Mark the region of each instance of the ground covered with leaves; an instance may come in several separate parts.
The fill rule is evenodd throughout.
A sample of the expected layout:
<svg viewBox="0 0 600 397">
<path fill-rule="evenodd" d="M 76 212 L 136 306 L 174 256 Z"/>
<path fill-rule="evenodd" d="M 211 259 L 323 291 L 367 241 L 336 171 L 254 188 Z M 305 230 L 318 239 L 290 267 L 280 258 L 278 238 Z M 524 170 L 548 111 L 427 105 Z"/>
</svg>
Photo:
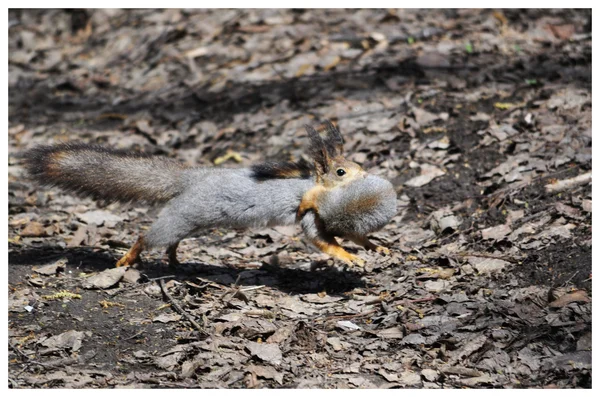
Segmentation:
<svg viewBox="0 0 600 397">
<path fill-rule="evenodd" d="M 591 387 L 591 12 L 566 10 L 253 10 L 9 11 L 9 386 L 15 388 L 199 387 L 234 388 L 448 388 Z M 345 137 L 347 156 L 375 174 L 388 178 L 397 189 L 399 213 L 385 229 L 373 235 L 373 240 L 392 249 L 389 257 L 367 252 L 346 241 L 343 245 L 367 261 L 364 269 L 346 267 L 309 247 L 296 226 L 253 230 L 210 230 L 181 244 L 177 271 L 165 266 L 160 252 L 145 253 L 142 268 L 114 268 L 115 262 L 155 218 L 157 209 L 136 205 L 106 205 L 37 186 L 26 179 L 19 154 L 34 145 L 68 141 L 92 142 L 176 158 L 190 165 L 248 166 L 258 161 L 299 159 L 307 142 L 302 125 L 325 119 L 336 121 Z"/>
</svg>

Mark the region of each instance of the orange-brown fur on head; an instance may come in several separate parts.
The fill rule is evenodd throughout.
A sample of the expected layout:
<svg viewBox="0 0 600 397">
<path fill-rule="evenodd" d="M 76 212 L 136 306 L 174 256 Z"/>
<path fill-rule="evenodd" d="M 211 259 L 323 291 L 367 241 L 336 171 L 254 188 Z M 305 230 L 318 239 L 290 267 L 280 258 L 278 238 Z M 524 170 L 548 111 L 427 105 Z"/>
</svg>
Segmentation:
<svg viewBox="0 0 600 397">
<path fill-rule="evenodd" d="M 326 122 L 316 127 L 305 125 L 310 141 L 309 152 L 313 159 L 317 175 L 317 181 L 324 186 L 330 188 L 343 185 L 353 180 L 367 176 L 366 172 L 357 164 L 346 159 L 343 155 L 343 139 L 337 127 L 332 122 Z"/>
</svg>

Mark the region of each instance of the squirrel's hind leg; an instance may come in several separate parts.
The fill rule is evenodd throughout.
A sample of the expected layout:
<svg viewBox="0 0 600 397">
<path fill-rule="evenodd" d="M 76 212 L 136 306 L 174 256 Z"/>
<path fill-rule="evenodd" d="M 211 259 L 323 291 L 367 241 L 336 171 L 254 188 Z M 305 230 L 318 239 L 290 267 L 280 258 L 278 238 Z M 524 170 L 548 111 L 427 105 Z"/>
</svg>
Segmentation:
<svg viewBox="0 0 600 397">
<path fill-rule="evenodd" d="M 175 267 L 180 264 L 177 258 L 176 252 L 180 241 L 191 235 L 196 229 L 201 228 L 204 224 L 203 220 L 200 215 L 191 214 L 183 211 L 189 203 L 193 199 L 189 197 L 182 201 L 173 201 L 162 210 L 158 218 L 152 225 L 145 237 L 147 247 L 167 247 L 165 254 L 171 267 Z"/>
<path fill-rule="evenodd" d="M 176 243 L 171 245 L 167 248 L 166 253 L 168 260 L 169 266 L 174 267 L 176 267 L 180 265 L 180 263 L 177 258 L 177 253 L 176 253 L 179 243 L 179 242 Z"/>
<path fill-rule="evenodd" d="M 365 236 L 354 236 L 349 238 L 352 241 L 356 244 L 361 246 L 368 250 L 372 250 L 385 255 L 390 255 L 390 251 L 387 247 L 377 245 L 373 243 Z"/>
<path fill-rule="evenodd" d="M 139 261 L 140 255 L 144 248 L 145 243 L 144 242 L 144 237 L 140 236 L 133 246 L 130 249 L 116 264 L 116 267 L 127 266 L 132 266 L 135 262 Z"/>
<path fill-rule="evenodd" d="M 142 251 L 146 248 L 146 242 L 143 236 L 140 236 L 136 242 L 124 256 L 117 262 L 116 267 L 127 266 L 131 266 L 135 263 L 140 261 L 140 255 Z M 179 242 L 171 245 L 167 247 L 166 253 L 168 260 L 170 266 L 175 267 L 180 264 L 177 258 L 176 253 L 179 243 Z"/>
<path fill-rule="evenodd" d="M 343 261 L 350 266 L 356 265 L 362 267 L 364 266 L 365 262 L 359 257 L 348 252 L 336 241 L 335 237 L 325 232 L 318 216 L 312 212 L 307 212 L 301 220 L 301 224 L 304 232 L 309 241 L 316 247 L 323 252 L 335 258 Z"/>
<path fill-rule="evenodd" d="M 335 239 L 335 237 L 331 237 L 326 239 L 313 239 L 312 242 L 318 249 L 334 258 L 342 260 L 350 266 L 356 265 L 360 267 L 364 267 L 365 261 L 357 256 L 348 252 L 342 247 L 338 243 Z"/>
</svg>

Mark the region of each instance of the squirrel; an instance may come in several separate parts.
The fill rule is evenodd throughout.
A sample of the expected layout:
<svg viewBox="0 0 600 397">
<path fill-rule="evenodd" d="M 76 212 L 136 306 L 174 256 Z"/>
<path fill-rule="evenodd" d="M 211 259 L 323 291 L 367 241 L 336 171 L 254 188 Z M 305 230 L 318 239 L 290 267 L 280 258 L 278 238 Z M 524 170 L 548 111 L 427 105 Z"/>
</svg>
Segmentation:
<svg viewBox="0 0 600 397">
<path fill-rule="evenodd" d="M 390 181 L 367 173 L 357 164 L 343 157 L 343 138 L 334 124 L 326 122 L 316 127 L 305 126 L 309 140 L 308 154 L 313 163 L 303 159 L 295 162 L 268 162 L 245 168 L 189 167 L 173 159 L 153 156 L 135 152 L 111 149 L 96 144 L 68 143 L 35 147 L 24 153 L 24 164 L 29 175 L 41 185 L 60 187 L 67 192 L 107 202 L 136 202 L 165 205 L 147 234 L 140 236 L 128 252 L 117 262 L 116 266 L 130 266 L 139 260 L 142 251 L 165 246 L 170 266 L 178 265 L 176 250 L 181 240 L 201 230 L 217 227 L 244 228 L 289 225 L 299 223 L 306 237 L 319 250 L 352 266 L 365 266 L 362 259 L 346 251 L 337 241 L 336 237 L 348 239 L 365 248 L 389 255 L 389 250 L 368 240 L 367 234 L 382 228 L 396 215 L 396 193 Z"/>
</svg>

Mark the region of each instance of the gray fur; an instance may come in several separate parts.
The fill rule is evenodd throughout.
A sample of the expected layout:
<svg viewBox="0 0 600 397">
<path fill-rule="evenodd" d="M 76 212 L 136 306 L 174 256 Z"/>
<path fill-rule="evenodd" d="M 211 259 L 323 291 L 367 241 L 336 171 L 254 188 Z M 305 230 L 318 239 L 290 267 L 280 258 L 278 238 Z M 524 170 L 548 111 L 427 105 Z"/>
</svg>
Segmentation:
<svg viewBox="0 0 600 397">
<path fill-rule="evenodd" d="M 396 193 L 392 184 L 385 179 L 372 175 L 368 175 L 364 178 L 353 181 L 346 185 L 334 188 L 320 196 L 317 202 L 319 217 L 322 221 L 325 229 L 330 234 L 341 237 L 364 236 L 380 229 L 388 223 L 396 215 L 397 209 Z M 375 203 L 367 209 L 356 210 L 356 203 L 371 198 L 375 198 Z"/>
<path fill-rule="evenodd" d="M 300 223 L 304 234 L 309 241 L 326 240 L 327 236 L 324 232 L 323 228 L 319 226 L 319 219 L 315 213 L 311 211 L 306 213 L 302 218 Z"/>
<path fill-rule="evenodd" d="M 182 184 L 187 187 L 183 193 L 169 202 L 161 212 L 145 239 L 147 247 L 170 246 L 198 230 L 216 227 L 240 229 L 280 225 L 290 225 L 295 223 L 298 206 L 305 192 L 316 184 L 314 179 L 271 179 L 259 181 L 251 177 L 252 171 L 248 169 L 195 168 L 183 171 Z"/>
</svg>

